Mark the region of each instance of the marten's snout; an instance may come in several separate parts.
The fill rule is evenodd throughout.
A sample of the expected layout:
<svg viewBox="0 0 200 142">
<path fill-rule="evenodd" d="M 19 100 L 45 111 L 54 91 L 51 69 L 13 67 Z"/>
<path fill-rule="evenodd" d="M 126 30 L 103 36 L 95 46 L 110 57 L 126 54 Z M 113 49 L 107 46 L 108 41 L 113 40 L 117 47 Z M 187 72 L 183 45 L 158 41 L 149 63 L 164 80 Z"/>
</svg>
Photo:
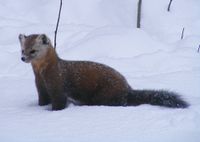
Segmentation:
<svg viewBox="0 0 200 142">
<path fill-rule="evenodd" d="M 21 59 L 24 63 L 25 61 L 25 57 L 21 57 Z"/>
<path fill-rule="evenodd" d="M 22 56 L 21 59 L 22 61 L 28 63 L 29 61 L 29 59 L 24 56 Z"/>
<path fill-rule="evenodd" d="M 21 59 L 23 62 L 28 63 L 30 62 L 30 58 L 27 56 L 23 54 L 22 53 Z"/>
<path fill-rule="evenodd" d="M 26 63 L 27 57 L 25 54 L 25 50 L 22 50 L 21 54 L 22 54 L 21 59 L 24 63 L 25 61 Z"/>
</svg>

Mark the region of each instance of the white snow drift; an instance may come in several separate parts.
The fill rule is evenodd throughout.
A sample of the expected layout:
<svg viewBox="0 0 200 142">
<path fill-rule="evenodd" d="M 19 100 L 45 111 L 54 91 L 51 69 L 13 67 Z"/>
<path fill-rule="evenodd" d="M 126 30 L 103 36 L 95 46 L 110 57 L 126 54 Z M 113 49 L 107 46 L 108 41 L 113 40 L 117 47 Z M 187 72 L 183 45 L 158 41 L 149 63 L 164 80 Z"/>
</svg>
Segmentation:
<svg viewBox="0 0 200 142">
<path fill-rule="evenodd" d="M 55 26 L 59 5 L 59 1 L 51 0 L 8 0 L 4 1 L 0 1 L 0 50 L 0 134 L 0 141 L 5 142 L 63 142 L 67 141 L 72 142 L 102 142 L 100 141 L 109 142 L 161 142 L 175 141 L 188 142 L 198 142 L 200 138 L 200 86 L 200 53 L 197 53 L 197 49 L 200 43 L 200 0 L 177 0 L 172 2 L 171 12 L 166 11 L 169 0 L 143 0 L 142 13 L 141 29 L 136 29 L 137 0 L 64 0 L 60 25 L 58 34 L 57 49 L 59 56 L 65 59 L 72 60 L 90 60 L 100 62 L 111 66 L 121 72 L 127 79 L 133 88 L 138 89 L 166 89 L 180 93 L 191 105 L 188 109 L 172 109 L 147 105 L 143 105 L 136 107 L 115 107 L 97 106 L 93 107 L 85 106 L 76 106 L 72 105 L 64 110 L 55 112 L 50 111 L 51 106 L 39 107 L 37 104 L 37 92 L 34 83 L 34 78 L 30 64 L 25 64 L 20 61 L 20 49 L 18 38 L 19 33 L 31 34 L 36 33 L 46 33 L 53 40 Z M 183 26 L 185 30 L 184 40 L 180 40 L 181 32 Z"/>
</svg>

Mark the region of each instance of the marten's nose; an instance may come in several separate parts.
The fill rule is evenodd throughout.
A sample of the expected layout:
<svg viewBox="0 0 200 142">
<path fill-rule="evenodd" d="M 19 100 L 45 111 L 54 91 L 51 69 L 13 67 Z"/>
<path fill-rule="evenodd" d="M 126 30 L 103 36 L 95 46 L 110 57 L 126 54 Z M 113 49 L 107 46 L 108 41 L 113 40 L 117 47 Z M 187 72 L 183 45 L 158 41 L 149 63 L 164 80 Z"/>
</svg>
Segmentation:
<svg viewBox="0 0 200 142">
<path fill-rule="evenodd" d="M 25 57 L 21 57 L 21 60 L 24 61 L 25 61 Z"/>
</svg>

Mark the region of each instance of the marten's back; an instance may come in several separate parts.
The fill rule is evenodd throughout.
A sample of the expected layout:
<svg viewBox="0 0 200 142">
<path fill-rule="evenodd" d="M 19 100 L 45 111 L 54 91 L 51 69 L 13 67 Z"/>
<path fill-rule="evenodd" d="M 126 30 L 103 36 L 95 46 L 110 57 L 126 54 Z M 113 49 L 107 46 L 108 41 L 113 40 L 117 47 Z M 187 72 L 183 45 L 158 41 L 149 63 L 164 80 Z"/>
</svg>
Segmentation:
<svg viewBox="0 0 200 142">
<path fill-rule="evenodd" d="M 73 94 L 76 94 L 80 96 L 84 94 L 85 98 L 86 97 L 90 95 L 95 95 L 96 92 L 102 91 L 103 88 L 105 90 L 105 94 L 108 94 L 108 92 L 113 92 L 126 93 L 129 88 L 130 88 L 125 78 L 118 72 L 112 68 L 103 64 L 87 61 L 68 61 L 60 60 L 60 67 L 62 74 L 64 77 L 64 84 L 66 88 L 66 90 L 70 90 Z M 110 94 L 115 94 L 113 93 L 112 93 Z"/>
</svg>

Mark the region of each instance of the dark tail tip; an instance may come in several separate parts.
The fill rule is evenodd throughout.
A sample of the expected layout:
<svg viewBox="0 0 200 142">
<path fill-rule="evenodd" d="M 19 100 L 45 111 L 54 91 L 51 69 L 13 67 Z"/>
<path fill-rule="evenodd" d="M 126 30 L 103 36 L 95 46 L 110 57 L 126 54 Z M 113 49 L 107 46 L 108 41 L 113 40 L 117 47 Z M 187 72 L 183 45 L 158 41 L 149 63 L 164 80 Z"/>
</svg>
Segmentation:
<svg viewBox="0 0 200 142">
<path fill-rule="evenodd" d="M 161 106 L 173 108 L 188 108 L 189 106 L 189 104 L 185 101 L 182 99 L 180 95 L 174 92 L 173 92 L 162 90 L 154 91 L 156 90 L 132 90 L 132 91 L 128 96 L 128 105 L 133 105 L 148 104 Z"/>
<path fill-rule="evenodd" d="M 188 108 L 189 106 L 189 104 L 181 98 L 182 97 L 178 94 L 177 93 L 168 91 L 160 90 L 161 91 L 156 91 L 157 93 L 153 95 L 152 96 L 153 100 L 152 98 L 152 102 L 153 104 L 157 102 L 160 102 L 160 105 L 173 108 Z"/>
</svg>

